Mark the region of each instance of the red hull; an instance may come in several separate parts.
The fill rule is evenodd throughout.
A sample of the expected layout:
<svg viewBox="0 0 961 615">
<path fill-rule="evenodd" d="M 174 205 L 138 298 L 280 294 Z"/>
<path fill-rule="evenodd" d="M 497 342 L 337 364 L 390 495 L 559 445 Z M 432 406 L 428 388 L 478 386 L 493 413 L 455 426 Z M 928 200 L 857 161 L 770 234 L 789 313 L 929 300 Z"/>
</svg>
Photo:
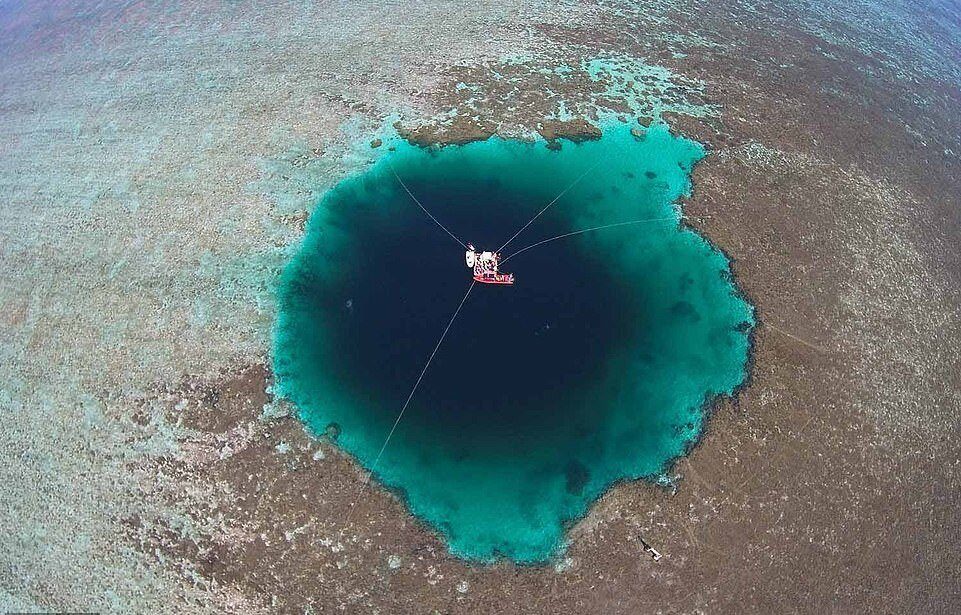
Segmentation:
<svg viewBox="0 0 961 615">
<path fill-rule="evenodd" d="M 475 275 L 473 278 L 476 282 L 488 284 L 513 285 L 514 281 L 513 274 L 498 274 L 488 273 L 486 274 Z"/>
</svg>

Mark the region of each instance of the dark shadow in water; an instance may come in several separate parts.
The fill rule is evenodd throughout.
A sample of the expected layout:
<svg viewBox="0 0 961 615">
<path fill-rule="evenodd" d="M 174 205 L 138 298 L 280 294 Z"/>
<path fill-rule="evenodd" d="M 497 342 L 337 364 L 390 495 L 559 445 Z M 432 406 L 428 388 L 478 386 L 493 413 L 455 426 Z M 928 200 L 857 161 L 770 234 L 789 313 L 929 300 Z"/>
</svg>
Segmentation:
<svg viewBox="0 0 961 615">
<path fill-rule="evenodd" d="M 402 491 L 415 512 L 444 534 L 455 553 L 485 561 L 498 553 L 520 561 L 541 561 L 559 548 L 564 523 L 577 516 L 614 481 L 652 474 L 685 449 L 701 430 L 703 399 L 732 391 L 743 379 L 748 330 L 736 326 L 750 319 L 750 307 L 734 294 L 725 259 L 701 238 L 669 221 L 643 230 L 625 228 L 602 231 L 603 237 L 563 240 L 527 252 L 506 264 L 518 282 L 512 287 L 477 285 L 433 362 L 376 472 L 385 483 Z M 274 365 L 282 392 L 297 403 L 306 422 L 317 432 L 336 422 L 342 445 L 369 467 L 441 332 L 471 283 L 462 248 L 422 214 L 384 163 L 342 184 L 329 194 L 312 218 L 304 245 L 283 276 Z M 389 162 L 419 200 L 452 231 L 481 249 L 494 249 L 605 152 L 603 143 L 549 152 L 543 146 L 496 141 L 433 152 L 402 146 Z M 687 189 L 687 171 L 703 152 L 694 143 L 654 130 L 640 146 L 625 134 L 604 136 L 618 149 L 636 147 L 637 159 L 616 159 L 583 181 L 504 252 L 578 228 L 635 218 L 662 218 L 671 214 L 671 201 Z"/>
</svg>

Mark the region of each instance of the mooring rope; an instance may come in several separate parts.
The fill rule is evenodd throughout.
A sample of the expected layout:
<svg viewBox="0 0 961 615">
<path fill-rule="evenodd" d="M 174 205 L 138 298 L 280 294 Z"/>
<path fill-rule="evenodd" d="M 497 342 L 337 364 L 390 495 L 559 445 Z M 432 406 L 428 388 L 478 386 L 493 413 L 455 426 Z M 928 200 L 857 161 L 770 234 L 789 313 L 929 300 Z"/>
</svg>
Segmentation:
<svg viewBox="0 0 961 615">
<path fill-rule="evenodd" d="M 409 394 L 402 408 L 392 426 L 368 473 L 365 484 L 369 483 L 378 463 L 403 416 L 426 372 L 429 366 L 462 308 L 477 282 L 473 280 L 459 305 L 447 325 L 443 333 L 438 341 Z"/>
<path fill-rule="evenodd" d="M 603 158 L 599 158 L 598 160 L 579 176 L 549 203 L 536 214 L 501 246 L 495 252 L 500 252 L 538 218 L 542 214 L 554 204 L 565 194 L 584 178 L 584 177 L 600 164 Z"/>
<path fill-rule="evenodd" d="M 665 221 L 672 220 L 677 221 L 675 216 L 649 219 L 634 220 L 604 225 L 580 230 L 567 233 L 546 239 L 527 246 L 517 251 L 500 261 L 501 264 L 505 263 L 512 258 L 528 250 L 553 241 L 571 236 L 608 228 L 651 222 Z"/>
<path fill-rule="evenodd" d="M 391 171 L 400 184 L 413 201 L 419 206 L 422 211 L 452 238 L 466 250 L 469 249 L 466 244 L 462 241 L 441 223 L 438 220 L 435 216 L 431 214 L 414 195 L 407 186 L 391 165 Z"/>
<path fill-rule="evenodd" d="M 767 327 L 775 331 L 788 338 L 795 340 L 801 344 L 821 353 L 830 354 L 831 351 L 827 349 L 807 341 L 799 337 L 781 329 L 774 325 L 766 321 L 762 321 L 762 325 Z"/>
</svg>

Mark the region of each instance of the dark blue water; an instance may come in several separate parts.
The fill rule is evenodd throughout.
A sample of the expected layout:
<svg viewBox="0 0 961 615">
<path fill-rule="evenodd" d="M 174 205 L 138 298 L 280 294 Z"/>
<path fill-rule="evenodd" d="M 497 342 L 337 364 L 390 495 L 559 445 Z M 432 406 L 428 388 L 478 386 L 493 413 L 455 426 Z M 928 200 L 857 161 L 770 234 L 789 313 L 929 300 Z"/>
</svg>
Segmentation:
<svg viewBox="0 0 961 615">
<path fill-rule="evenodd" d="M 655 221 L 569 237 L 519 254 L 502 268 L 515 274 L 514 287 L 478 285 L 471 292 L 374 472 L 379 480 L 402 493 L 413 512 L 438 529 L 456 554 L 485 561 L 501 555 L 523 562 L 543 561 L 561 548 L 564 522 L 579 516 L 613 481 L 655 475 L 689 446 L 701 430 L 706 400 L 730 392 L 744 380 L 752 310 L 733 288 L 726 259 L 695 233 L 679 227 L 671 203 L 688 189 L 690 168 L 704 154 L 699 145 L 655 128 L 641 141 L 624 131 L 609 131 L 602 140 L 550 151 L 544 145 L 497 140 L 430 151 L 403 144 L 363 174 L 350 178 L 330 192 L 313 214 L 303 246 L 284 273 L 274 353 L 279 387 L 297 404 L 306 423 L 320 433 L 335 425 L 339 444 L 369 469 L 427 358 L 471 283 L 461 246 L 434 225 L 412 201 L 393 175 L 395 170 L 417 198 L 455 234 L 483 249 L 494 249 L 584 172 L 589 173 L 504 251 L 505 255 L 539 240 L 583 228 L 640 218 Z"/>
</svg>

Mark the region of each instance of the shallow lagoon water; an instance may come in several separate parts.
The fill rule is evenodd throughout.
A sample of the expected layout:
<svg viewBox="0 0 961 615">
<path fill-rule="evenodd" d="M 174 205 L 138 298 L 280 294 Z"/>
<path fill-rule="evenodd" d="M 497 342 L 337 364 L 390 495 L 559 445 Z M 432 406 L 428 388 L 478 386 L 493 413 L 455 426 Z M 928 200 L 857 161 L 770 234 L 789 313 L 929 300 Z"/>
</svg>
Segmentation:
<svg viewBox="0 0 961 615">
<path fill-rule="evenodd" d="M 482 249 L 494 249 L 577 178 L 584 176 L 504 251 L 506 255 L 536 241 L 583 228 L 637 219 L 655 221 L 591 232 L 555 241 L 519 254 L 502 268 L 516 276 L 515 287 L 475 286 L 375 469 L 376 479 L 401 494 L 413 513 L 439 532 L 455 555 L 487 562 L 502 556 L 524 564 L 545 561 L 563 548 L 564 528 L 618 480 L 657 476 L 697 441 L 711 400 L 734 391 L 745 379 L 753 311 L 734 286 L 727 259 L 696 233 L 682 226 L 673 203 L 690 189 L 690 169 L 705 154 L 700 145 L 655 126 L 638 139 L 624 126 L 610 126 L 600 140 L 549 150 L 545 144 L 498 140 L 428 150 L 401 142 L 363 173 L 349 178 L 330 191 L 312 214 L 302 247 L 283 273 L 274 343 L 274 367 L 280 392 L 297 404 L 302 419 L 314 432 L 336 434 L 336 443 L 369 469 L 422 367 L 471 282 L 461 246 L 436 227 L 413 202 L 392 174 L 395 170 L 421 202 L 456 235 Z"/>
</svg>

